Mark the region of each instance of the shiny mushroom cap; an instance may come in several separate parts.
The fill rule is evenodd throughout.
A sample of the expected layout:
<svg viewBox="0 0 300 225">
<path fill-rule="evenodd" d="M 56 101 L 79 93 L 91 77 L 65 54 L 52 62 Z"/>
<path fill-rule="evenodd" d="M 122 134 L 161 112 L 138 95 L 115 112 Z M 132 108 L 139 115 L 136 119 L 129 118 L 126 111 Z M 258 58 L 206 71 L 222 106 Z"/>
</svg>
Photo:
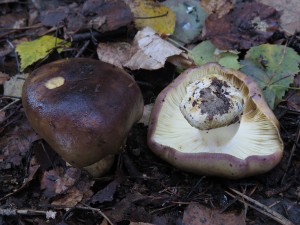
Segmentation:
<svg viewBox="0 0 300 225">
<path fill-rule="evenodd" d="M 153 152 L 173 165 L 186 171 L 198 174 L 219 176 L 231 178 L 239 178 L 266 172 L 273 168 L 281 159 L 283 151 L 283 143 L 280 136 L 278 121 L 266 103 L 259 88 L 253 80 L 240 72 L 230 69 L 226 69 L 215 63 L 209 63 L 204 65 L 188 69 L 180 75 L 160 93 L 155 102 L 150 119 L 148 135 L 148 145 Z"/>
<path fill-rule="evenodd" d="M 113 160 L 113 156 L 121 151 L 120 149 L 134 123 L 138 121 L 142 115 L 143 109 L 143 98 L 140 89 L 132 77 L 124 71 L 109 64 L 93 59 L 76 58 L 61 60 L 47 64 L 33 71 L 25 83 L 23 89 L 23 104 L 28 120 L 37 133 L 48 142 L 51 147 L 66 161 L 72 165 L 78 167 L 86 167 L 90 166 L 104 158 L 108 159 L 110 166 Z M 103 164 L 95 167 L 99 168 L 103 166 Z"/>
</svg>

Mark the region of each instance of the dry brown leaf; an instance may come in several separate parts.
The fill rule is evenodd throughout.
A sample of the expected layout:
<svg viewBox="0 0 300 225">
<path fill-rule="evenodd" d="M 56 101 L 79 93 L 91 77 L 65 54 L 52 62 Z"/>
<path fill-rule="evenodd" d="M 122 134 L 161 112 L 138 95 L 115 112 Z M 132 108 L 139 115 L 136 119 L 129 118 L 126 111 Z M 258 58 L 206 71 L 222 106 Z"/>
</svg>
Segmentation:
<svg viewBox="0 0 300 225">
<path fill-rule="evenodd" d="M 300 31 L 300 13 L 299 15 L 300 1 L 298 0 L 259 0 L 257 1 L 273 7 L 277 10 L 283 13 L 280 19 L 281 21 L 281 27 L 286 31 L 291 34 L 292 34 L 296 31 Z"/>
<path fill-rule="evenodd" d="M 115 43 L 99 43 L 98 47 L 97 48 L 97 52 L 98 58 L 102 61 L 112 64 L 120 68 L 123 68 L 123 65 L 128 62 L 132 55 L 132 48 L 131 44 L 130 44 L 126 42 L 117 42 Z"/>
<path fill-rule="evenodd" d="M 53 205 L 64 205 L 69 207 L 73 207 L 77 205 L 78 203 L 82 201 L 83 197 L 83 192 L 82 192 L 75 187 L 73 187 L 67 191 L 69 192 L 61 198 L 53 201 L 53 202 L 50 203 Z"/>
<path fill-rule="evenodd" d="M 201 0 L 201 2 L 200 3 L 204 10 L 209 14 L 216 13 L 219 19 L 225 15 L 232 9 L 235 2 L 235 0 Z"/>
<path fill-rule="evenodd" d="M 131 58 L 124 66 L 134 70 L 140 69 L 153 70 L 158 69 L 163 67 L 168 57 L 181 54 L 183 51 L 174 46 L 168 42 L 164 40 L 158 35 L 155 32 L 155 31 L 148 27 L 138 32 L 134 39 L 133 47 L 135 54 Z"/>
<path fill-rule="evenodd" d="M 183 224 L 196 225 L 217 225 L 221 224 L 232 225 L 245 225 L 245 218 L 244 213 L 237 215 L 233 213 L 223 213 L 219 210 L 215 209 L 211 209 L 202 205 L 198 204 L 191 204 L 185 209 L 183 217 Z"/>
</svg>

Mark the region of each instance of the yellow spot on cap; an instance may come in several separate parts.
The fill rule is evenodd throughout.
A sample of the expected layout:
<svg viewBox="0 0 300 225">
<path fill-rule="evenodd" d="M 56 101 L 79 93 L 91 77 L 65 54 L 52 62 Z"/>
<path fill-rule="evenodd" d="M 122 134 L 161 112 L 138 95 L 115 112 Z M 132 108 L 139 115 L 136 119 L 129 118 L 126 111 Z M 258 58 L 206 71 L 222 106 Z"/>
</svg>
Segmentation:
<svg viewBox="0 0 300 225">
<path fill-rule="evenodd" d="M 59 87 L 63 85 L 65 80 L 63 77 L 56 77 L 52 78 L 45 83 L 45 87 L 49 89 L 53 89 Z"/>
</svg>

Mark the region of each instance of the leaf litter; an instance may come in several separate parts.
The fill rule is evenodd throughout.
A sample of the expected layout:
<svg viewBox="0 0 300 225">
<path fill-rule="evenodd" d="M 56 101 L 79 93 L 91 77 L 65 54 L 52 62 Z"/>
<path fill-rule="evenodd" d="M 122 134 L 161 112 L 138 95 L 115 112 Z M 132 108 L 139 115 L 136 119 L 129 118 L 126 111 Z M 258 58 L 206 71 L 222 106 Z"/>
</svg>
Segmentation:
<svg viewBox="0 0 300 225">
<path fill-rule="evenodd" d="M 215 46 L 221 50 L 248 49 L 252 47 L 263 43 L 267 41 L 279 27 L 280 12 L 278 12 L 272 7 L 256 2 L 244 2 L 236 4 L 232 11 L 220 18 L 217 14 L 212 14 L 206 19 L 203 34 L 203 38 L 210 39 Z"/>
<path fill-rule="evenodd" d="M 300 195 L 295 186 L 298 181 L 300 159 L 297 154 L 299 142 L 299 114 L 297 114 L 297 104 L 299 107 L 298 75 L 293 79 L 284 84 L 284 90 L 278 90 L 275 86 L 268 86 L 272 91 L 274 102 L 280 104 L 274 109 L 283 129 L 282 136 L 286 145 L 285 155 L 281 164 L 268 174 L 237 181 L 197 176 L 180 171 L 161 161 L 148 151 L 146 140 L 147 126 L 147 115 L 144 122 L 135 126 L 128 138 L 126 147 L 127 153 L 120 156 L 117 164 L 106 177 L 93 180 L 82 170 L 68 167 L 32 130 L 23 129 L 20 119 L 24 117 L 20 103 L 7 96 L 1 96 L 0 100 L 2 124 L 1 131 L 1 152 L 0 157 L 1 197 L 0 219 L 8 224 L 15 224 L 19 222 L 44 224 L 47 219 L 51 219 L 50 223 L 61 224 L 113 224 L 154 224 L 158 225 L 167 224 L 191 224 L 205 223 L 198 220 L 201 214 L 210 224 L 224 222 L 229 223 L 233 221 L 243 224 L 245 217 L 248 224 L 274 224 L 274 220 L 282 224 L 299 224 L 297 217 L 299 210 L 295 199 Z M 134 65 L 136 69 L 125 68 L 139 83 L 144 95 L 146 104 L 151 103 L 158 93 L 178 75 L 179 67 L 184 62 L 187 67 L 196 64 L 188 57 L 184 57 L 186 48 L 191 49 L 196 45 L 179 46 L 180 54 L 162 57 L 151 49 L 151 44 L 140 47 L 132 45 L 134 37 L 138 31 L 131 22 L 135 19 L 130 9 L 117 1 L 86 1 L 84 5 L 80 0 L 73 3 L 57 1 L 52 5 L 46 2 L 34 2 L 36 7 L 30 4 L 33 10 L 29 12 L 28 27 L 24 27 L 27 20 L 18 28 L 4 33 L 16 43 L 23 41 L 15 38 L 15 34 L 27 37 L 26 40 L 32 40 L 32 32 L 40 35 L 41 31 L 57 35 L 62 39 L 71 38 L 72 45 L 67 52 L 49 55 L 45 62 L 67 57 L 94 57 L 99 42 L 98 55 L 119 66 L 123 67 L 137 50 L 141 50 L 140 58 L 145 60 L 154 56 L 155 59 L 147 69 Z M 288 35 L 279 36 L 280 40 L 272 33 L 278 34 L 278 12 L 258 5 L 254 2 L 253 8 L 242 11 L 239 3 L 222 0 L 209 1 L 202 0 L 201 5 L 208 13 L 222 21 L 227 17 L 233 18 L 232 13 L 240 6 L 237 21 L 242 18 L 247 22 L 247 12 L 258 10 L 262 16 L 271 12 L 275 13 L 265 20 L 274 22 L 273 30 L 262 33 L 253 30 L 266 28 L 264 20 L 251 19 L 251 24 L 240 23 L 244 29 L 242 35 L 243 39 L 221 39 L 218 44 L 208 37 L 212 43 L 201 40 L 201 28 L 193 30 L 198 37 L 189 39 L 208 50 L 198 52 L 194 59 L 199 64 L 212 60 L 217 61 L 223 65 L 239 65 L 239 61 L 250 62 L 254 69 L 268 73 L 270 64 L 275 64 L 281 52 L 266 46 L 264 50 L 253 47 L 267 42 L 289 44 L 297 51 L 297 39 Z M 175 44 L 166 34 L 170 34 L 177 19 L 173 21 L 161 23 L 158 31 L 148 37 L 151 43 L 156 38 L 162 43 L 159 47 L 166 51 L 164 42 Z M 3 59 L 0 71 L 11 76 L 16 75 L 10 73 L 17 65 L 13 50 L 3 51 Z M 246 194 L 243 198 L 251 197 L 255 209 L 242 210 L 248 204 L 235 193 L 231 203 L 225 199 L 230 196 L 226 191 L 232 187 L 239 188 Z M 287 217 L 288 220 L 268 214 L 267 216 L 261 214 L 258 201 L 262 202 Z M 285 71 L 293 78 L 298 64 L 298 54 L 294 55 L 294 59 Z M 152 20 L 153 12 L 148 8 L 148 16 L 138 16 L 139 20 Z M 4 14 L 14 9 L 0 3 Z M 262 84 L 266 87 L 266 77 L 262 75 Z M 19 10 L 26 9 L 27 5 L 19 5 Z M 25 136 L 29 140 L 18 139 L 17 136 Z M 120 48 L 122 42 L 129 47 Z M 190 18 L 195 19 L 194 10 Z M 156 13 L 153 19 L 159 19 Z M 35 25 L 42 20 L 42 25 Z M 37 18 L 33 12 L 40 14 Z M 27 71 L 32 69 L 28 64 Z M 121 181 L 119 175 L 122 171 Z M 234 28 L 230 32 L 238 30 Z"/>
</svg>

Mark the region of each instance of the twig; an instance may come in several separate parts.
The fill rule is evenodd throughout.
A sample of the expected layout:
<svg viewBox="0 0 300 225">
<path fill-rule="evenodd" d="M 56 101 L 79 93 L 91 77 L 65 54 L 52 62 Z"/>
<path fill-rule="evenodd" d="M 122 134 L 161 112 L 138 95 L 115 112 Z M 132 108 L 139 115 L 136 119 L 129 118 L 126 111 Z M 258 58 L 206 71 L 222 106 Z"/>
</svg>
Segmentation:
<svg viewBox="0 0 300 225">
<path fill-rule="evenodd" d="M 86 49 L 90 43 L 90 40 L 87 40 L 77 53 L 75 56 L 75 58 L 77 58 L 81 56 L 82 54 Z"/>
<path fill-rule="evenodd" d="M 98 213 L 105 219 L 107 220 L 107 221 L 110 225 L 114 225 L 112 221 L 103 213 L 100 209 L 91 207 L 89 206 L 76 206 L 75 208 L 86 210 L 90 210 Z"/>
<path fill-rule="evenodd" d="M 47 219 L 55 219 L 56 213 L 56 212 L 50 210 L 46 211 L 30 209 L 6 209 L 0 208 L 0 215 L 4 216 L 8 216 L 25 215 L 41 215 L 46 216 Z"/>
<path fill-rule="evenodd" d="M 278 222 L 283 225 L 295 225 L 292 222 L 280 214 L 275 211 L 271 209 L 267 206 L 259 202 L 240 192 L 230 188 L 231 192 L 232 191 L 244 199 L 237 198 L 237 200 L 260 212 Z M 236 198 L 236 196 L 235 196 L 229 192 L 226 191 L 227 194 L 234 198 Z"/>
<path fill-rule="evenodd" d="M 49 208 L 51 207 L 57 209 L 77 209 L 88 210 L 96 212 L 100 214 L 103 218 L 107 220 L 107 221 L 110 225 L 114 225 L 114 223 L 100 210 L 102 209 L 96 208 L 94 208 L 89 206 L 85 204 L 83 205 L 85 206 L 76 206 L 60 205 L 54 205 L 50 204 L 49 206 L 47 203 L 47 207 Z"/>
<path fill-rule="evenodd" d="M 0 109 L 0 112 L 5 110 L 11 106 L 12 105 L 18 102 L 19 101 L 21 100 L 19 99 L 15 99 L 14 101 L 8 104 L 4 107 Z"/>
</svg>

